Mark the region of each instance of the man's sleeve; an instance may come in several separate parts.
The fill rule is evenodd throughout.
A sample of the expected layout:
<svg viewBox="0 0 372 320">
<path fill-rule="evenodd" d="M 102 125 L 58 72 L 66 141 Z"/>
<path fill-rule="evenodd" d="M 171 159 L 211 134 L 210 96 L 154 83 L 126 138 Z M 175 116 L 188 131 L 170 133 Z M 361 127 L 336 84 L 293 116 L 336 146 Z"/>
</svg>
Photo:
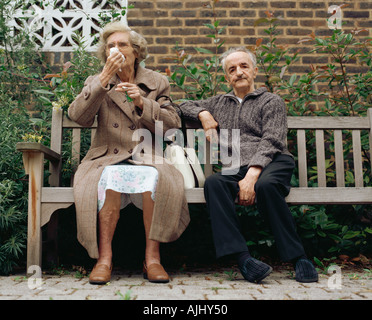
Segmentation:
<svg viewBox="0 0 372 320">
<path fill-rule="evenodd" d="M 209 111 L 213 116 L 213 111 L 214 107 L 217 102 L 217 97 L 213 97 L 205 100 L 193 101 L 189 101 L 183 102 L 180 106 L 181 109 L 184 117 L 187 119 L 195 120 L 199 120 L 198 116 L 200 112 L 205 111 Z"/>
</svg>

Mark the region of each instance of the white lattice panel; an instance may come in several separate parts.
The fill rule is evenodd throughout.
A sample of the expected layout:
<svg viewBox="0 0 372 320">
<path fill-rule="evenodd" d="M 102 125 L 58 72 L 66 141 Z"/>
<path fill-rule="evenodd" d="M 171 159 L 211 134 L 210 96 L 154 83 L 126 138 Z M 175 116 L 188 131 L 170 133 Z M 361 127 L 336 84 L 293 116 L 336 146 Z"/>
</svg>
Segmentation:
<svg viewBox="0 0 372 320">
<path fill-rule="evenodd" d="M 26 10 L 20 8 L 16 11 L 14 19 L 9 23 L 17 29 L 23 29 L 27 28 L 35 37 L 42 51 L 51 51 L 55 52 L 72 51 L 75 45 L 74 36 L 76 32 L 83 36 L 88 51 L 94 51 L 96 47 L 95 44 L 97 36 L 101 30 L 100 23 L 100 15 L 111 16 L 111 9 L 115 9 L 120 16 L 123 8 L 127 8 L 127 0 L 56 0 L 39 6 L 35 4 L 29 6 Z M 126 23 L 126 15 L 120 19 Z M 65 10 L 60 10 L 60 8 L 65 8 Z"/>
</svg>

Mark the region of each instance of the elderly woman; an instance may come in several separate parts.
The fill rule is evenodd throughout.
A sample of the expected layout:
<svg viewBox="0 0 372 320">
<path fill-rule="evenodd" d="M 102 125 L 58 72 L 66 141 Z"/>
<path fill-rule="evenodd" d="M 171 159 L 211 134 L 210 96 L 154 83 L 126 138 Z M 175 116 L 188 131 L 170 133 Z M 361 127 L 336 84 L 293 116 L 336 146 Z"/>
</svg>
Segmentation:
<svg viewBox="0 0 372 320">
<path fill-rule="evenodd" d="M 131 202 L 143 210 L 143 218 L 146 240 L 145 258 L 143 267 L 144 277 L 153 282 L 169 282 L 169 277 L 160 262 L 159 242 L 173 242 L 183 233 L 190 220 L 187 204 L 184 196 L 182 175 L 170 164 L 166 163 L 161 154 L 154 154 L 158 148 L 153 147 L 150 155 L 147 148 L 139 150 L 140 141 L 132 136 L 139 129 L 148 130 L 154 138 L 155 124 L 162 123 L 163 130 L 180 127 L 180 119 L 169 102 L 170 87 L 167 78 L 161 74 L 142 67 L 138 64 L 147 57 L 147 42 L 143 37 L 120 22 L 115 22 L 107 25 L 101 33 L 98 53 L 104 64 L 102 73 L 88 78 L 82 91 L 70 106 L 68 112 L 70 118 L 83 126 L 91 126 L 97 114 L 98 126 L 91 147 L 79 166 L 74 179 L 74 194 L 77 216 L 78 238 L 80 242 L 87 250 L 90 257 L 98 259 L 90 275 L 90 284 L 103 284 L 110 281 L 112 268 L 112 250 L 111 245 L 120 210 Z M 99 242 L 97 247 L 97 211 L 98 213 L 98 232 Z M 136 159 L 136 154 L 141 156 Z"/>
</svg>

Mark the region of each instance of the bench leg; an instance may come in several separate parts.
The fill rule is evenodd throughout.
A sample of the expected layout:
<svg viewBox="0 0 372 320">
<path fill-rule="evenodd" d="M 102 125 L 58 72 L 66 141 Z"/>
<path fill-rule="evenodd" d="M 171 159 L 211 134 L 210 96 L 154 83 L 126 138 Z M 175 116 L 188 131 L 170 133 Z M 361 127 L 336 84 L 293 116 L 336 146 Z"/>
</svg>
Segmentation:
<svg viewBox="0 0 372 320">
<path fill-rule="evenodd" d="M 26 173 L 29 175 L 29 185 L 28 208 L 28 229 L 27 252 L 27 270 L 30 270 L 30 266 L 36 266 L 41 269 L 42 262 L 41 247 L 41 192 L 43 184 L 44 154 L 37 152 L 26 152 L 22 155 Z"/>
</svg>

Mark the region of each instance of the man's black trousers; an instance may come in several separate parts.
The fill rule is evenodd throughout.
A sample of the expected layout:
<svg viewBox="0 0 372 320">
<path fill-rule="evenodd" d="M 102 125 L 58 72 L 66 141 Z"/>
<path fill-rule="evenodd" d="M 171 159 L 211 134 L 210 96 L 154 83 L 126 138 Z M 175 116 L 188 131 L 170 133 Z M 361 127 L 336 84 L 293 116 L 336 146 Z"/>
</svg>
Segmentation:
<svg viewBox="0 0 372 320">
<path fill-rule="evenodd" d="M 285 197 L 289 194 L 291 177 L 295 164 L 294 160 L 289 155 L 277 155 L 270 164 L 263 169 L 255 186 L 257 208 L 260 214 L 264 216 L 270 224 L 280 256 L 283 261 L 289 261 L 305 254 L 302 244 L 297 233 L 294 220 L 286 202 Z M 235 209 L 235 201 L 237 198 L 239 190 L 238 182 L 244 178 L 248 169 L 246 166 L 240 168 L 239 173 L 232 175 L 225 175 L 217 173 L 207 178 L 205 183 L 204 192 L 208 211 L 210 215 L 216 254 L 217 258 L 227 255 L 247 251 L 246 239 L 242 236 L 238 219 Z"/>
</svg>

